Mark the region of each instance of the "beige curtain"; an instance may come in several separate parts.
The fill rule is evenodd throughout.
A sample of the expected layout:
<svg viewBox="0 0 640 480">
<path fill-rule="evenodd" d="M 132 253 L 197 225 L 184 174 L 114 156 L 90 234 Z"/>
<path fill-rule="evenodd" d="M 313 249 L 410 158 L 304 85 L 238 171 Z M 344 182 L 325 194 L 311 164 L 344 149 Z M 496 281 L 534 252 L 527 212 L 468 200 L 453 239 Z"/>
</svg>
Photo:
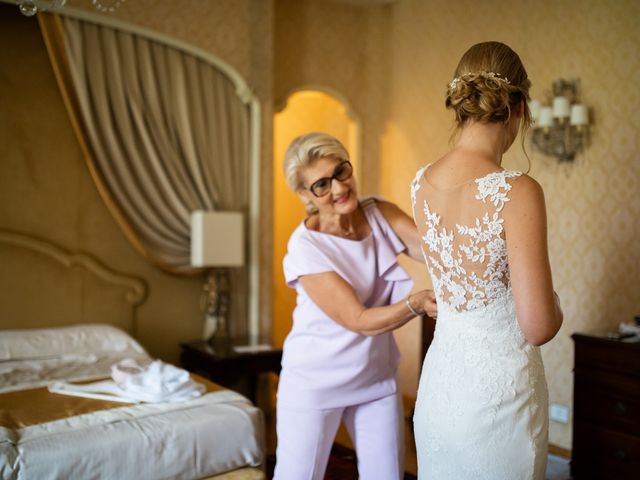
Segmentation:
<svg viewBox="0 0 640 480">
<path fill-rule="evenodd" d="M 237 94 L 234 84 L 216 67 L 188 53 L 132 33 L 75 19 L 50 15 L 39 15 L 44 38 L 73 124 L 93 178 L 106 204 L 131 242 L 143 256 L 161 268 L 176 274 L 195 274 L 190 265 L 190 214 L 194 209 L 243 211 L 248 218 L 249 113 L 249 107 Z M 232 276 L 231 334 L 246 333 L 247 303 L 247 269 L 233 269 Z"/>
</svg>

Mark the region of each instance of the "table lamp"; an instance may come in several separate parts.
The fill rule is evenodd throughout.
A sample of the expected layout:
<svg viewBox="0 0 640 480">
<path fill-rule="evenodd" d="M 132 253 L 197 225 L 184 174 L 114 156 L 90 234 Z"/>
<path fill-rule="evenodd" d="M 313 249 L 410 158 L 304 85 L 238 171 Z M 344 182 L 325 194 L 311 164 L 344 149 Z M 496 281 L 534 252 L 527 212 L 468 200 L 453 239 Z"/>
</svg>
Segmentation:
<svg viewBox="0 0 640 480">
<path fill-rule="evenodd" d="M 209 267 L 205 289 L 205 312 L 203 328 L 203 340 L 211 341 L 216 335 L 222 336 L 227 334 L 228 317 L 230 302 L 230 285 L 228 268 L 243 266 L 245 257 L 244 217 L 241 212 L 194 211 L 191 215 L 191 266 L 196 267 Z"/>
</svg>

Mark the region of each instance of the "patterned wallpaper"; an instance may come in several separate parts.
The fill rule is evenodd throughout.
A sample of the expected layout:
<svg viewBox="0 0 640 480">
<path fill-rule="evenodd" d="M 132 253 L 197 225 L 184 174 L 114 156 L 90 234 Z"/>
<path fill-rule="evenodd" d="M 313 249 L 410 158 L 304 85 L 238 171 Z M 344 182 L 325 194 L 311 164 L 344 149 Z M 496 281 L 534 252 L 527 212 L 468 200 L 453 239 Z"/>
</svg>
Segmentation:
<svg viewBox="0 0 640 480">
<path fill-rule="evenodd" d="M 599 0 L 515 2 L 508 3 L 486 0 L 479 9 L 478 2 L 470 0 L 403 0 L 394 5 L 390 36 L 390 113 L 384 137 L 379 175 L 381 193 L 409 209 L 408 185 L 419 166 L 435 160 L 446 151 L 452 123 L 452 114 L 444 109 L 444 93 L 460 55 L 473 43 L 486 40 L 500 40 L 512 46 L 520 55 L 533 83 L 532 96 L 543 100 L 556 78 L 581 78 L 583 99 L 589 106 L 593 123 L 591 147 L 572 164 L 562 164 L 535 151 L 526 143 L 532 166 L 531 175 L 543 185 L 547 201 L 550 253 L 555 287 L 561 297 L 565 316 L 564 324 L 557 337 L 543 348 L 551 401 L 571 406 L 573 381 L 573 343 L 569 336 L 575 332 L 593 332 L 614 328 L 622 321 L 630 321 L 640 310 L 640 93 L 637 87 L 640 83 L 640 2 L 633 0 L 605 2 Z M 550 442 L 566 448 L 571 448 L 571 426 L 551 422 Z M 527 161 L 517 141 L 505 158 L 505 167 L 527 170 Z"/>
<path fill-rule="evenodd" d="M 247 0 L 240 1 L 230 0 L 203 1 L 199 0 L 167 0 L 160 2 L 152 0 L 131 0 L 123 2 L 113 13 L 104 13 L 105 18 L 113 18 L 147 28 L 174 38 L 182 40 L 213 53 L 237 69 L 247 79 L 251 70 L 251 43 L 246 41 L 250 36 L 253 1 Z M 69 0 L 67 4 L 74 7 L 79 7 L 95 13 L 91 0 Z M 108 0 L 101 0 L 106 5 L 116 2 Z"/>
</svg>

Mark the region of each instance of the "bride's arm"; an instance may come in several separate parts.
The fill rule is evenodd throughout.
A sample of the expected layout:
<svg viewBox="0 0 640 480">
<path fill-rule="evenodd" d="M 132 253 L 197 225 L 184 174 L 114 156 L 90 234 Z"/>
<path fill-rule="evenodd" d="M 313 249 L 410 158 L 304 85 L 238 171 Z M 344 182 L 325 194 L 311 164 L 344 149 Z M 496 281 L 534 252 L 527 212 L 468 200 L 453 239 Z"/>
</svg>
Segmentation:
<svg viewBox="0 0 640 480">
<path fill-rule="evenodd" d="M 540 185 L 530 177 L 524 175 L 515 181 L 509 196 L 511 200 L 504 206 L 503 215 L 510 275 L 518 322 L 527 340 L 533 345 L 541 345 L 551 340 L 561 327 L 563 315 L 558 298 L 554 291 L 548 255 L 546 210 L 543 191 Z"/>
</svg>

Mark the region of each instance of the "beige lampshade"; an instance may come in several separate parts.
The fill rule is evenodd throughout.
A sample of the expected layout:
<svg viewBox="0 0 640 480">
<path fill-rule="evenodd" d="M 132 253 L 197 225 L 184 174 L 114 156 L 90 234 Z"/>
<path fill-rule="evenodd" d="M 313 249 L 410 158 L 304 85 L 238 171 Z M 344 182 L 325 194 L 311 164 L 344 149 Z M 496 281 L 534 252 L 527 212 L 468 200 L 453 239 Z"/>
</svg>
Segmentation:
<svg viewBox="0 0 640 480">
<path fill-rule="evenodd" d="M 553 107 L 552 105 L 553 113 L 553 117 L 558 118 L 565 118 L 569 117 L 570 113 L 570 106 L 569 99 L 563 96 L 556 96 L 553 100 Z"/>
<path fill-rule="evenodd" d="M 544 128 L 553 126 L 553 111 L 551 107 L 545 106 L 541 108 L 539 118 L 537 124 L 538 127 L 542 127 Z"/>
<path fill-rule="evenodd" d="M 571 108 L 570 124 L 576 126 L 583 126 L 588 124 L 588 114 L 587 107 L 582 104 L 574 104 Z"/>
<path fill-rule="evenodd" d="M 244 224 L 243 214 L 238 212 L 193 211 L 191 217 L 191 265 L 195 267 L 222 267 L 243 266 L 245 257 Z"/>
<path fill-rule="evenodd" d="M 529 108 L 532 120 L 535 122 L 539 119 L 540 113 L 541 108 L 542 106 L 540 101 L 534 99 L 529 102 Z"/>
</svg>

